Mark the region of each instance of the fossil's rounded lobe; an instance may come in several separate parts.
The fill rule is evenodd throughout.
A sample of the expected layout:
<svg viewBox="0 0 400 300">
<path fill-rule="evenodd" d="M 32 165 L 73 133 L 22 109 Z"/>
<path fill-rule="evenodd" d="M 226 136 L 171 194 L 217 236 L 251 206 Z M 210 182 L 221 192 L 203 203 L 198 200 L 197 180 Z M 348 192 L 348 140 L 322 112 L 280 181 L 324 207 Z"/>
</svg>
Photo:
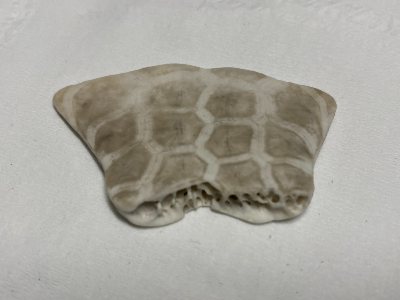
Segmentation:
<svg viewBox="0 0 400 300">
<path fill-rule="evenodd" d="M 134 211 L 141 203 L 140 204 L 140 199 L 138 191 L 123 191 L 111 197 L 110 197 L 112 202 L 118 210 L 124 213 L 130 213 Z"/>
<path fill-rule="evenodd" d="M 141 226 L 159 226 L 173 223 L 181 219 L 187 212 L 203 206 L 209 206 L 213 210 L 253 223 L 261 223 L 292 218 L 302 213 L 310 202 L 314 188 L 312 175 L 314 163 L 336 111 L 336 104 L 332 97 L 317 89 L 280 81 L 256 72 L 233 68 L 203 69 L 189 65 L 171 64 L 151 67 L 127 73 L 100 78 L 64 88 L 54 95 L 54 107 L 89 146 L 104 168 L 107 191 L 114 206 L 129 222 Z"/>
<path fill-rule="evenodd" d="M 178 221 L 184 217 L 185 213 L 181 208 L 176 208 L 179 206 L 175 206 L 163 208 L 160 202 L 144 202 L 139 206 L 131 213 L 121 213 L 131 223 L 139 226 L 148 227 L 164 226 Z"/>
</svg>

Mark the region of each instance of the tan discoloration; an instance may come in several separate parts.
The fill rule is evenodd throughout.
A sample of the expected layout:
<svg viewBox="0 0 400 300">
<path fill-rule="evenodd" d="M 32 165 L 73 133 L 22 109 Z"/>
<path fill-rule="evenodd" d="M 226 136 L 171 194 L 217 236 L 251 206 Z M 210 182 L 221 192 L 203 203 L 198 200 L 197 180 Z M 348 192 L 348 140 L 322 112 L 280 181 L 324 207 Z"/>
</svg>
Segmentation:
<svg viewBox="0 0 400 300">
<path fill-rule="evenodd" d="M 300 137 L 293 132 L 289 130 L 279 127 L 270 122 L 265 123 L 265 151 L 269 154 L 275 157 L 283 157 L 302 158 L 311 159 L 312 156 L 304 142 Z"/>
<path fill-rule="evenodd" d="M 160 145 L 164 147 L 176 147 L 176 146 L 193 144 L 200 132 L 203 125 L 202 121 L 193 113 L 170 113 L 158 112 L 153 114 L 153 139 Z"/>
<path fill-rule="evenodd" d="M 137 133 L 137 125 L 135 121 L 135 115 L 132 113 L 127 113 L 119 118 L 106 123 L 101 126 L 98 130 L 95 139 L 95 145 L 94 149 L 100 153 L 104 153 L 106 154 L 111 152 L 116 151 L 123 147 L 136 141 Z"/>
<path fill-rule="evenodd" d="M 221 125 L 216 128 L 210 138 L 205 147 L 218 157 L 224 157 L 237 155 L 249 152 L 251 141 L 253 136 L 253 132 L 251 127 L 242 125 Z"/>
<path fill-rule="evenodd" d="M 187 212 L 202 206 L 209 206 L 213 210 L 253 223 L 261 223 L 291 218 L 303 212 L 310 202 L 314 188 L 312 173 L 316 157 L 334 116 L 336 105 L 332 97 L 320 90 L 276 80 L 256 72 L 232 68 L 223 68 L 204 70 L 194 66 L 172 64 L 149 67 L 128 73 L 100 78 L 64 88 L 55 95 L 53 102 L 56 109 L 79 134 L 99 160 L 104 170 L 107 192 L 116 208 L 129 222 L 141 226 L 160 226 L 179 221 Z"/>
<path fill-rule="evenodd" d="M 254 93 L 255 92 L 240 90 L 234 87 L 223 86 L 216 89 L 214 93 L 210 96 L 208 101 L 206 105 L 206 109 L 209 110 L 212 115 L 218 118 L 240 118 L 252 116 L 255 112 L 256 97 Z"/>
<path fill-rule="evenodd" d="M 145 171 L 150 159 L 150 153 L 141 145 L 135 145 L 132 149 L 122 156 L 114 161 L 112 165 L 107 169 L 105 173 L 106 183 L 110 189 L 116 185 L 128 182 L 132 182 L 140 180 Z"/>
</svg>

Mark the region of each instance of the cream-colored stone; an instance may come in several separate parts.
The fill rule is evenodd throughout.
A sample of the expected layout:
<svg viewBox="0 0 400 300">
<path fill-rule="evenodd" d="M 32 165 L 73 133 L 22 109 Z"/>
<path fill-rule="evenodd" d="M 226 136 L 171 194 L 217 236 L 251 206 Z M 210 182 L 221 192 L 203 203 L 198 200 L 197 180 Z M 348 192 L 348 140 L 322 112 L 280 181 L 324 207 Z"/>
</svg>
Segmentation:
<svg viewBox="0 0 400 300">
<path fill-rule="evenodd" d="M 111 201 L 122 215 L 133 224 L 141 226 L 161 226 L 178 221 L 189 211 L 206 205 L 216 211 L 253 223 L 260 223 L 291 218 L 302 213 L 310 202 L 314 189 L 312 172 L 315 161 L 336 111 L 336 104 L 332 97 L 317 89 L 280 81 L 256 72 L 233 68 L 204 69 L 187 65 L 172 64 L 150 67 L 127 73 L 100 78 L 64 88 L 55 95 L 53 103 L 57 111 L 77 132 L 99 160 L 105 172 L 106 185 Z"/>
</svg>

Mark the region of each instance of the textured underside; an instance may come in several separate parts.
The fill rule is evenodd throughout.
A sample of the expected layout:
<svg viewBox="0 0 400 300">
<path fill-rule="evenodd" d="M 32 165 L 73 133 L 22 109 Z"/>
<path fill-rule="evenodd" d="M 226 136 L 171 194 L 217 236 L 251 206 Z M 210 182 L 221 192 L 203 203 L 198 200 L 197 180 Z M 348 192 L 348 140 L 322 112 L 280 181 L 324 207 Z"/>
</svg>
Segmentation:
<svg viewBox="0 0 400 300">
<path fill-rule="evenodd" d="M 142 226 L 161 226 L 181 220 L 186 212 L 201 206 L 208 206 L 213 210 L 253 223 L 260 223 L 291 218 L 303 212 L 310 202 L 313 192 L 313 169 L 316 158 L 334 116 L 336 105 L 332 97 L 317 89 L 280 81 L 256 72 L 233 68 L 204 69 L 187 65 L 170 64 L 151 67 L 127 73 L 100 78 L 64 88 L 54 96 L 54 107 L 81 137 L 98 159 L 104 171 L 108 195 L 119 212 L 131 223 Z"/>
</svg>

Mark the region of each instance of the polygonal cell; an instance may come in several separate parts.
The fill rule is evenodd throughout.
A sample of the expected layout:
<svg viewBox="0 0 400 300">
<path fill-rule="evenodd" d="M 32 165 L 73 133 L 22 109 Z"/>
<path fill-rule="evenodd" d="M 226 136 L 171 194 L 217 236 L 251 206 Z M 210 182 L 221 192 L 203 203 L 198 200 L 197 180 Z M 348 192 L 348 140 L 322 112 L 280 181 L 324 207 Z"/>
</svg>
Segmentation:
<svg viewBox="0 0 400 300">
<path fill-rule="evenodd" d="M 150 160 L 151 155 L 146 148 L 142 144 L 138 144 L 126 153 L 114 161 L 109 168 L 105 172 L 106 183 L 108 188 L 127 182 L 131 182 L 140 180 L 146 169 Z"/>
<path fill-rule="evenodd" d="M 194 154 L 190 153 L 185 154 L 177 154 L 169 156 L 164 157 L 160 168 L 153 180 L 154 187 L 157 191 L 166 189 L 170 186 L 179 184 L 183 182 L 187 182 L 190 184 L 197 180 L 201 180 L 205 172 L 206 167 L 206 163 Z"/>
<path fill-rule="evenodd" d="M 112 111 L 116 111 L 124 104 L 123 100 L 127 93 L 127 92 L 123 85 L 116 79 L 112 77 L 105 77 L 95 81 L 89 82 L 78 91 L 75 95 L 73 105 L 75 112 L 75 118 L 82 135 L 86 138 L 86 130 L 90 124 L 100 119 Z"/>
<path fill-rule="evenodd" d="M 254 71 L 242 69 L 232 68 L 216 68 L 210 70 L 212 73 L 222 78 L 229 78 L 247 81 L 248 82 L 255 82 L 261 79 L 266 77 L 265 75 Z"/>
<path fill-rule="evenodd" d="M 217 127 L 206 144 L 206 148 L 218 157 L 225 157 L 237 155 L 249 152 L 253 133 L 251 126 L 239 125 L 222 125 Z"/>
<path fill-rule="evenodd" d="M 277 113 L 282 120 L 293 123 L 302 127 L 312 134 L 321 137 L 322 135 L 322 129 L 320 123 L 320 108 L 318 104 L 311 95 L 307 94 L 302 87 L 297 86 L 289 83 L 287 88 L 279 92 L 275 96 L 276 99 Z"/>
<path fill-rule="evenodd" d="M 292 131 L 282 128 L 277 126 L 271 122 L 267 122 L 265 125 L 265 151 L 269 154 L 275 157 L 284 157 L 303 158 L 307 158 L 311 159 L 312 157 L 306 145 L 302 139 Z"/>
<path fill-rule="evenodd" d="M 194 107 L 201 94 L 203 89 L 206 88 L 204 84 L 198 81 L 188 81 L 180 80 L 178 81 L 172 81 L 153 87 L 149 96 L 149 105 L 157 107 L 177 108 L 181 108 Z"/>
<path fill-rule="evenodd" d="M 224 118 L 245 117 L 252 116 L 255 112 L 256 99 L 256 95 L 251 91 L 242 90 L 235 88 L 231 86 L 220 86 L 211 94 L 205 107 L 211 112 L 211 114 L 218 118 Z"/>
<path fill-rule="evenodd" d="M 288 164 L 277 164 L 272 166 L 272 174 L 278 185 L 283 193 L 290 193 L 294 191 L 303 191 L 307 193 L 311 192 L 313 189 L 313 177 L 307 174 L 302 170 Z"/>
<path fill-rule="evenodd" d="M 200 132 L 203 126 L 202 121 L 193 113 L 182 113 L 162 112 L 158 112 L 153 115 L 153 138 L 156 142 L 162 146 L 167 147 L 174 147 L 182 145 L 189 145 L 194 143 Z"/>
<path fill-rule="evenodd" d="M 95 138 L 95 145 L 94 149 L 100 152 L 109 153 L 117 150 L 121 148 L 126 145 L 131 144 L 136 141 L 137 133 L 137 125 L 135 121 L 135 117 L 133 113 L 128 113 L 116 119 L 107 122 L 100 127 L 97 132 Z"/>
<path fill-rule="evenodd" d="M 242 162 L 225 164 L 226 165 L 221 165 L 216 178 L 216 181 L 228 191 L 232 193 L 246 193 L 249 191 L 257 191 L 262 189 L 263 187 L 262 181 L 260 175 L 260 169 L 258 165 L 252 160 Z"/>
</svg>

